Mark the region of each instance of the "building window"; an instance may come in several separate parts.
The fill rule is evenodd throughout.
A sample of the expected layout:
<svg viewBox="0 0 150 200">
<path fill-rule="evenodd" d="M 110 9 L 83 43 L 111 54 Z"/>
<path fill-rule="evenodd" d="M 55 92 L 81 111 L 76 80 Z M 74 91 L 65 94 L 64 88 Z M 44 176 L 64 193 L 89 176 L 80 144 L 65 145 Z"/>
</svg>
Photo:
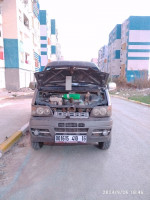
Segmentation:
<svg viewBox="0 0 150 200">
<path fill-rule="evenodd" d="M 22 52 L 20 52 L 20 55 L 21 63 L 24 63 L 24 53 Z"/>
<path fill-rule="evenodd" d="M 29 27 L 29 20 L 24 13 L 24 24 L 28 29 Z"/>
<path fill-rule="evenodd" d="M 116 50 L 115 53 L 115 59 L 120 59 L 120 50 Z"/>
<path fill-rule="evenodd" d="M 52 54 L 56 54 L 56 46 L 53 46 L 52 44 L 51 48 L 51 52 Z"/>
<path fill-rule="evenodd" d="M 25 53 L 25 63 L 28 64 L 29 64 L 29 54 L 27 53 Z"/>
</svg>

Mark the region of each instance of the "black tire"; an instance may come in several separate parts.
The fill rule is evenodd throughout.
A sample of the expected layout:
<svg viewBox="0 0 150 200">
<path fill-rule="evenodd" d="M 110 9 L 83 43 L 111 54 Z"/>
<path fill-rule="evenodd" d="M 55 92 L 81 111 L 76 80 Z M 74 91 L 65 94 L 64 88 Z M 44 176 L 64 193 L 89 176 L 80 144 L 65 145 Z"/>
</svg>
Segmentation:
<svg viewBox="0 0 150 200">
<path fill-rule="evenodd" d="M 105 150 L 109 149 L 109 148 L 111 144 L 111 137 L 108 141 L 104 142 L 99 142 L 98 144 L 100 149 Z"/>
<path fill-rule="evenodd" d="M 43 145 L 43 143 L 41 142 L 31 142 L 32 148 L 35 150 L 39 150 Z"/>
</svg>

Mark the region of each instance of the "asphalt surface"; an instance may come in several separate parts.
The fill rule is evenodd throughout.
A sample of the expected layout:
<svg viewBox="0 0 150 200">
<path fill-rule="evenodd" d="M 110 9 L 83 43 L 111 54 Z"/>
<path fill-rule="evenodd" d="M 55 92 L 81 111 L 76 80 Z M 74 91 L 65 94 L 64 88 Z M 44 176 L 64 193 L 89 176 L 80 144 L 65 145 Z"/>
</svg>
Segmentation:
<svg viewBox="0 0 150 200">
<path fill-rule="evenodd" d="M 10 137 L 13 133 L 17 131 L 25 124 L 29 121 L 30 114 L 31 110 L 31 94 L 29 97 L 29 95 L 27 96 L 22 96 L 10 99 L 0 100 L 0 139 L 0 143 L 2 143 L 5 139 L 6 137 Z"/>
<path fill-rule="evenodd" d="M 46 145 L 38 151 L 35 151 L 31 148 L 29 140 L 29 135 L 24 136 L 20 142 L 7 153 L 0 161 L 0 199 L 15 200 L 67 200 L 150 200 L 150 108 L 142 105 L 137 104 L 116 98 L 112 98 L 113 108 L 113 118 L 114 122 L 112 134 L 112 144 L 109 150 L 105 151 L 97 149 L 96 144 L 78 145 Z"/>
</svg>

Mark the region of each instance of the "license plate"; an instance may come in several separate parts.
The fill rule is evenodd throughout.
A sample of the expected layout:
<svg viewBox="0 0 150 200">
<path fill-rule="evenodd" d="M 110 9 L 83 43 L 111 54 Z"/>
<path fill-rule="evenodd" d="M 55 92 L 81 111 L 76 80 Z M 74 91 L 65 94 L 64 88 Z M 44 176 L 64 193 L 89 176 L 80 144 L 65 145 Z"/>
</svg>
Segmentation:
<svg viewBox="0 0 150 200">
<path fill-rule="evenodd" d="M 87 136 L 83 135 L 55 135 L 55 143 L 86 143 L 87 141 Z"/>
</svg>

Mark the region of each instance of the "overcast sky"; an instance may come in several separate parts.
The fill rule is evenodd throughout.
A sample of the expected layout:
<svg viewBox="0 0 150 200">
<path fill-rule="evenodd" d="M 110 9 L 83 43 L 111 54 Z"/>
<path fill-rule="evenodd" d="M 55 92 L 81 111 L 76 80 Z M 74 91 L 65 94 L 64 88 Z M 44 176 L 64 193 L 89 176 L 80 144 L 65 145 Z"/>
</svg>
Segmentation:
<svg viewBox="0 0 150 200">
<path fill-rule="evenodd" d="M 108 43 L 109 34 L 116 24 L 122 23 L 124 21 L 130 16 L 150 16 L 150 0 L 144 0 L 141 1 L 137 0 L 78 0 L 40 0 L 40 9 L 47 10 L 49 14 L 50 18 L 56 19 L 56 24 L 58 31 L 59 37 L 59 41 L 61 45 L 61 50 L 65 60 L 77 60 L 90 61 L 91 58 L 98 57 L 98 50 L 104 45 Z"/>
</svg>

